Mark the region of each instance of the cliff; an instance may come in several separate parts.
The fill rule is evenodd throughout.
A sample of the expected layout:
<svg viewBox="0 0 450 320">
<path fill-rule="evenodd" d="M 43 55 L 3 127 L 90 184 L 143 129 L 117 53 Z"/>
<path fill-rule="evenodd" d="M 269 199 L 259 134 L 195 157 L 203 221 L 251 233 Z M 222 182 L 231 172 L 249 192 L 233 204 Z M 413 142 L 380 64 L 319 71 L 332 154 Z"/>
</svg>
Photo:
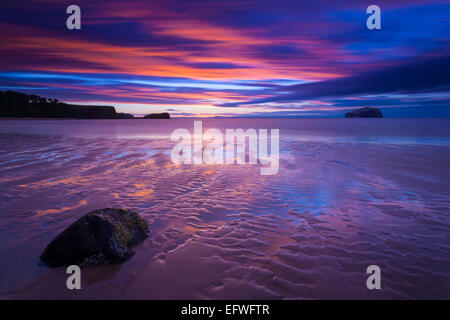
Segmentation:
<svg viewBox="0 0 450 320">
<path fill-rule="evenodd" d="M 57 99 L 43 98 L 36 95 L 30 95 L 12 91 L 0 91 L 0 117 L 19 117 L 42 118 L 64 118 L 87 119 L 129 119 L 134 117 L 131 114 L 117 113 L 114 107 L 110 106 L 91 106 L 67 104 L 59 101 Z"/>
</svg>

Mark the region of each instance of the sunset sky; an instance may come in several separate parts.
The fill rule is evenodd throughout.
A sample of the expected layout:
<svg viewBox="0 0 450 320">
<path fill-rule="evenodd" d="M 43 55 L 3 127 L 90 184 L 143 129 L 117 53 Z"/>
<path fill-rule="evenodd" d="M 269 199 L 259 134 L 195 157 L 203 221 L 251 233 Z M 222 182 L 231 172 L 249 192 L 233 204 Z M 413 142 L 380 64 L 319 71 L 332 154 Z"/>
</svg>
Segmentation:
<svg viewBox="0 0 450 320">
<path fill-rule="evenodd" d="M 55 98 L 72 103 L 114 105 L 118 111 L 139 114 L 168 111 L 174 116 L 263 116 L 267 117 L 298 116 L 319 116 L 340 117 L 349 110 L 366 106 L 379 106 L 387 117 L 450 117 L 450 1 L 409 0 L 369 1 L 356 0 L 342 1 L 224 0 L 136 1 L 93 0 L 89 1 L 33 0 L 1 0 L 0 25 L 1 52 L 0 77 L 0 90 L 12 90 Z M 67 30 L 66 25 L 66 7 L 74 3 L 81 7 L 81 30 Z M 366 9 L 372 3 L 381 7 L 382 30 L 366 29 Z"/>
</svg>

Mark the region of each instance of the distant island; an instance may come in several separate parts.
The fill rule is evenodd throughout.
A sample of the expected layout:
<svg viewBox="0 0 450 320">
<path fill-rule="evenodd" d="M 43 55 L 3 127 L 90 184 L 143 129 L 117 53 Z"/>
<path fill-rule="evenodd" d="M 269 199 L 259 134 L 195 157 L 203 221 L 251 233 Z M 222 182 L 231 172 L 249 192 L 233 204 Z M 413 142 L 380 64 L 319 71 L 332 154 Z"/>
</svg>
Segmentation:
<svg viewBox="0 0 450 320">
<path fill-rule="evenodd" d="M 364 107 L 352 111 L 350 112 L 345 113 L 345 118 L 383 118 L 383 116 L 381 112 L 378 108 L 370 107 Z"/>
<path fill-rule="evenodd" d="M 19 118 L 61 118 L 84 119 L 170 119 L 170 115 L 166 112 L 162 113 L 149 114 L 141 118 L 135 118 L 132 114 L 124 113 L 118 113 L 113 106 L 77 105 L 64 103 L 56 99 L 45 98 L 35 95 L 30 95 L 13 91 L 0 91 L 0 117 Z"/>
<path fill-rule="evenodd" d="M 149 114 L 144 116 L 143 119 L 170 119 L 170 114 L 168 112 L 165 112 L 161 113 L 155 113 Z"/>
</svg>

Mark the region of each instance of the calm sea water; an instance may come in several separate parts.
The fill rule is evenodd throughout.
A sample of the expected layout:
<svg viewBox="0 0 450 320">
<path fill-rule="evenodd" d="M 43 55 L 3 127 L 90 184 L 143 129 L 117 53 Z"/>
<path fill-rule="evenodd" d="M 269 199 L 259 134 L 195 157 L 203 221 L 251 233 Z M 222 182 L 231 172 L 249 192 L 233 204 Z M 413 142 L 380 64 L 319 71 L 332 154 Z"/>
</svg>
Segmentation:
<svg viewBox="0 0 450 320">
<path fill-rule="evenodd" d="M 174 165 L 169 158 L 174 143 L 168 139 L 174 129 L 185 128 L 193 132 L 193 119 L 174 119 L 170 120 L 0 120 L 0 296 L 14 298 L 234 298 L 450 298 L 450 119 L 203 119 L 203 129 L 252 128 L 280 129 L 280 171 L 274 176 L 261 176 L 258 165 Z M 148 220 L 151 230 L 151 236 L 136 249 L 135 257 L 120 265 L 91 267 L 84 270 L 84 290 L 74 293 L 65 289 L 65 269 L 50 270 L 39 262 L 39 256 L 46 244 L 71 223 L 91 210 L 111 206 L 137 209 Z M 382 290 L 371 291 L 366 288 L 366 267 L 379 264 L 382 272 Z"/>
<path fill-rule="evenodd" d="M 194 119 L 202 122 L 204 129 L 213 128 L 224 130 L 228 128 L 264 128 L 268 129 L 275 128 L 281 129 L 281 139 L 292 141 L 348 142 L 357 143 L 369 142 L 392 143 L 448 144 L 450 140 L 450 119 L 296 119 Z M 8 133 L 50 135 L 65 137 L 98 138 L 123 138 L 168 139 L 173 130 L 179 128 L 185 128 L 193 132 L 193 119 L 173 119 L 169 121 L 165 120 L 61 120 L 0 120 L 0 133 Z"/>
</svg>

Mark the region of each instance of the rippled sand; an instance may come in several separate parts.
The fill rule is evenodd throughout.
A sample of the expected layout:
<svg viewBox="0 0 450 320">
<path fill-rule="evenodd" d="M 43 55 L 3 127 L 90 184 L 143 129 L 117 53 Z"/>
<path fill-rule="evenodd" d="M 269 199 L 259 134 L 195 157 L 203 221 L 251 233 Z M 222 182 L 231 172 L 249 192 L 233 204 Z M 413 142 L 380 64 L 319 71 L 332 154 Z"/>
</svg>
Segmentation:
<svg viewBox="0 0 450 320">
<path fill-rule="evenodd" d="M 174 165 L 170 160 L 170 149 L 174 144 L 164 138 L 130 138 L 86 137 L 0 133 L 0 295 L 4 298 L 99 298 L 212 299 L 387 298 L 450 298 L 450 148 L 448 144 L 432 143 L 379 143 L 298 139 L 296 135 L 284 136 L 281 127 L 280 170 L 276 176 L 261 176 L 258 165 Z M 135 257 L 120 265 L 83 268 L 82 281 L 83 291 L 67 291 L 65 268 L 50 270 L 39 262 L 39 256 L 46 244 L 71 223 L 89 211 L 105 207 L 124 207 L 138 210 L 149 221 L 151 236 L 135 249 Z M 382 290 L 370 291 L 366 288 L 366 267 L 373 264 L 380 265 L 382 273 Z"/>
</svg>

